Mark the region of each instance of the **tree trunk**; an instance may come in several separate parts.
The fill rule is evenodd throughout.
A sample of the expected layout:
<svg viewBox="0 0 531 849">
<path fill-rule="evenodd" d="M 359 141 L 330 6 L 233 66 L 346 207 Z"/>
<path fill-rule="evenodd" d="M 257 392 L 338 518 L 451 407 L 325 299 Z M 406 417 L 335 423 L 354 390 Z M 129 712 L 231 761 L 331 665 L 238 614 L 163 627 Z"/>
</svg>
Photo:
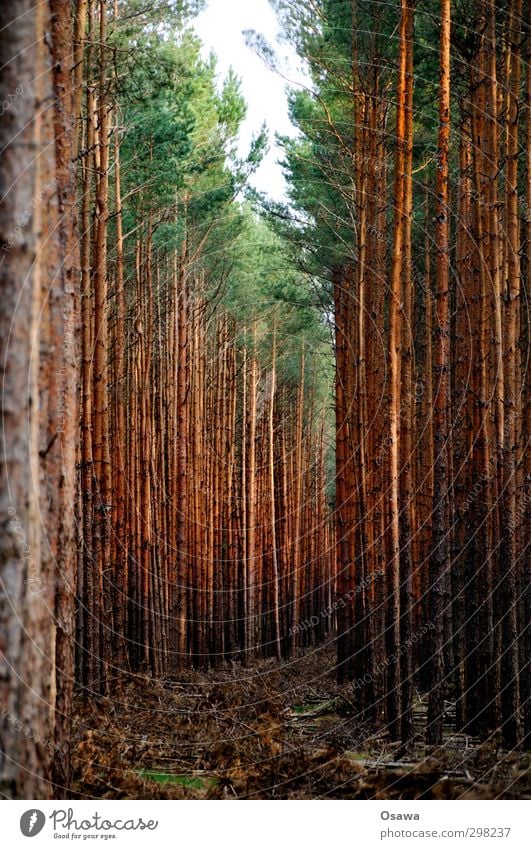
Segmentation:
<svg viewBox="0 0 531 849">
<path fill-rule="evenodd" d="M 444 582 L 449 565 L 448 532 L 448 425 L 447 420 L 449 373 L 449 229 L 448 154 L 450 134 L 450 18 L 451 0 L 441 0 L 440 71 L 439 106 L 439 131 L 437 155 L 436 216 L 436 313 L 434 370 L 436 377 L 434 413 L 434 443 L 435 449 L 433 527 L 433 548 L 430 564 L 430 615 L 433 626 L 430 665 L 431 673 L 428 711 L 427 742 L 432 745 L 441 745 L 442 739 L 444 704 L 444 676 L 443 659 L 444 637 Z"/>
</svg>

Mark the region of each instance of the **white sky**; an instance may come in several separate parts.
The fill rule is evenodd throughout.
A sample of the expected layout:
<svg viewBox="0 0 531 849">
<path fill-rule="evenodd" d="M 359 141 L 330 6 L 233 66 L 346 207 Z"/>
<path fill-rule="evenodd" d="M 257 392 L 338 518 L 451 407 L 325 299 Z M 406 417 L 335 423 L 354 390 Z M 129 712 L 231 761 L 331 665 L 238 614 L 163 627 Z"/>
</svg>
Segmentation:
<svg viewBox="0 0 531 849">
<path fill-rule="evenodd" d="M 277 161 L 282 153 L 275 144 L 274 132 L 293 136 L 296 132 L 288 117 L 286 93 L 286 80 L 272 70 L 246 45 L 242 30 L 252 29 L 263 35 L 274 49 L 280 61 L 283 75 L 291 79 L 301 79 L 296 56 L 289 46 L 278 42 L 279 24 L 267 0 L 209 0 L 207 9 L 196 18 L 193 24 L 195 30 L 203 42 L 206 56 L 213 50 L 218 58 L 218 72 L 223 78 L 231 66 L 241 80 L 243 94 L 249 110 L 240 135 L 239 153 L 243 156 L 248 150 L 251 137 L 258 132 L 263 122 L 267 124 L 270 140 L 270 150 L 252 180 L 252 185 L 276 199 L 282 199 L 285 195 L 285 184 L 280 166 Z"/>
</svg>

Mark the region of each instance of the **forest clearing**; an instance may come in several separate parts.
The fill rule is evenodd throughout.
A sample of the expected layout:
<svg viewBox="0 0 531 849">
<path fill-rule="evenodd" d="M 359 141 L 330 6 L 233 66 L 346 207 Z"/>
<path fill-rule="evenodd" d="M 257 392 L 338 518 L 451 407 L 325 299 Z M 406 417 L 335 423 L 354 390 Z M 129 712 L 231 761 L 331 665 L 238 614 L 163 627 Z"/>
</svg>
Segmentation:
<svg viewBox="0 0 531 849">
<path fill-rule="evenodd" d="M 530 504 L 531 88 L 529 15 L 522 0 L 268 0 L 279 34 L 274 45 L 259 31 L 245 29 L 245 48 L 284 88 L 291 132 L 273 134 L 264 122 L 247 134 L 249 110 L 237 62 L 225 74 L 198 36 L 204 0 L 4 0 L 0 5 L 0 352 L 2 364 L 0 498 L 0 795 L 2 799 L 530 799 Z M 286 189 L 281 198 L 258 183 L 273 157 L 280 161 Z"/>
</svg>

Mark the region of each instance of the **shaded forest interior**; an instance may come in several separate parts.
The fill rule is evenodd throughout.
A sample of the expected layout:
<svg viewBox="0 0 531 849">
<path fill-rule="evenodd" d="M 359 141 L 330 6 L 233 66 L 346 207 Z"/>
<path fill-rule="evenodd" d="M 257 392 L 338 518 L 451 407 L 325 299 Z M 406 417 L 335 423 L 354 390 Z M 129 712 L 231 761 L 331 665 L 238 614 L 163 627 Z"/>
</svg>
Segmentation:
<svg viewBox="0 0 531 849">
<path fill-rule="evenodd" d="M 202 0 L 44 0 L 4 0 L 0 9 L 0 83 L 2 455 L 0 497 L 0 793 L 4 798 L 165 797 L 499 798 L 529 794 L 529 553 L 531 505 L 529 339 L 531 207 L 530 37 L 522 0 L 395 0 L 271 0 L 282 31 L 304 65 L 308 83 L 289 90 L 290 117 L 298 133 L 279 139 L 288 194 L 284 203 L 258 193 L 249 183 L 268 150 L 265 126 L 242 155 L 238 139 L 247 111 L 236 69 L 221 82 L 192 27 Z M 248 32 L 248 44 L 273 69 L 282 64 L 260 34 Z"/>
</svg>

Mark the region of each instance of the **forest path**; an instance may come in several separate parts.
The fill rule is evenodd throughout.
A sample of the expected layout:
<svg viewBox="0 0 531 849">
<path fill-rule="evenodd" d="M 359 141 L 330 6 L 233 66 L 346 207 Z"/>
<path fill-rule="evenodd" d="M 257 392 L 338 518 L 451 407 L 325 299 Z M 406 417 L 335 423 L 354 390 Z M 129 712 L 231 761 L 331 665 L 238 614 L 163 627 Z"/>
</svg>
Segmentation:
<svg viewBox="0 0 531 849">
<path fill-rule="evenodd" d="M 426 749 L 422 741 L 425 711 L 422 701 L 416 704 L 417 745 L 400 761 L 396 744 L 390 744 L 384 732 L 374 733 L 356 717 L 350 705 L 349 688 L 338 688 L 332 672 L 322 675 L 322 669 L 334 669 L 331 645 L 311 652 L 293 662 L 263 661 L 247 668 L 239 667 L 206 673 L 188 671 L 160 681 L 141 675 L 114 685 L 111 698 L 79 698 L 72 754 L 74 777 L 71 793 L 78 798 L 185 798 L 267 799 L 298 798 L 529 798 L 529 756 L 503 755 L 489 744 L 478 746 L 446 729 L 444 751 Z"/>
</svg>

